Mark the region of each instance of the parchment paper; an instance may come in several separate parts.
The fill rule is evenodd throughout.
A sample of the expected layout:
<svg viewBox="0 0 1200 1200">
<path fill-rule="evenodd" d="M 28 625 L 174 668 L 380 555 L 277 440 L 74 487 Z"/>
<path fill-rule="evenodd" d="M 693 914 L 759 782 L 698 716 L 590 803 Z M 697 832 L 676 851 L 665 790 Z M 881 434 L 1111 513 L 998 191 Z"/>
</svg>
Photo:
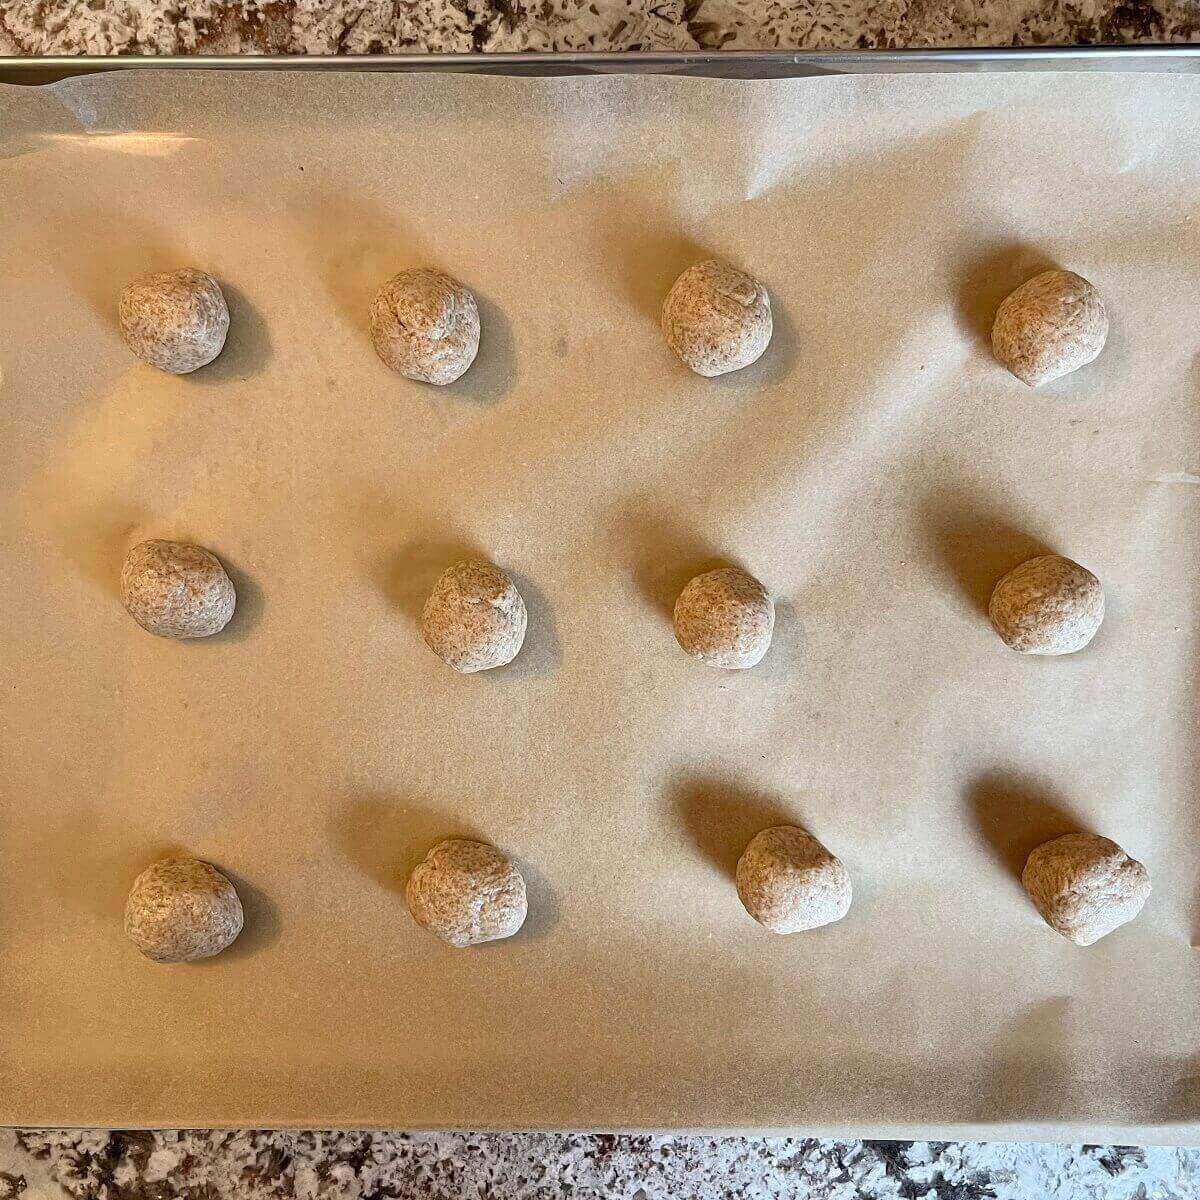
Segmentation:
<svg viewBox="0 0 1200 1200">
<path fill-rule="evenodd" d="M 764 83 L 201 74 L 107 77 L 0 94 L 0 591 L 4 753 L 0 829 L 0 1121 L 27 1124 L 760 1128 L 1186 1141 L 1199 1136 L 1196 667 L 1200 280 L 1200 81 L 1178 76 L 911 76 Z M 486 837 L 516 856 L 528 874 L 532 914 L 518 938 L 469 952 L 451 951 L 412 924 L 402 900 L 406 873 L 437 839 L 454 832 Z M 445 391 L 402 381 L 375 360 L 364 329 L 368 298 L 392 272 L 417 263 L 449 269 L 481 295 L 485 335 L 476 367 Z M 1015 877 L 1030 847 L 1075 826 L 1103 832 L 1149 865 L 1156 890 L 1139 921 L 1084 951 L 1044 927 Z M 1050 263 L 1080 271 L 1104 292 L 1114 329 L 1098 363 L 1036 393 L 1006 375 L 986 347 L 994 307 L 1013 286 Z M 680 269 L 712 253 L 752 271 L 771 289 L 777 334 L 761 364 L 719 382 L 692 377 L 667 352 L 656 327 L 660 301 Z M 248 924 L 233 950 L 202 966 L 154 966 L 122 937 L 123 900 L 134 874 L 169 848 L 208 858 L 236 879 Z M 423 648 L 413 620 L 437 572 L 468 550 L 513 570 L 531 610 L 527 646 L 511 668 L 459 678 Z M 115 333 L 115 297 L 130 276 L 182 264 L 211 270 L 228 290 L 234 323 L 224 356 L 194 377 L 169 378 L 133 361 Z M 730 871 L 751 834 L 782 819 L 803 823 L 848 863 L 856 898 L 844 922 L 784 939 L 755 926 L 739 905 Z M 1110 615 L 1088 651 L 1059 661 L 1023 658 L 1002 647 L 982 611 L 996 577 L 1046 547 L 1079 559 L 1105 581 Z M 219 638 L 183 645 L 148 636 L 123 613 L 115 588 L 125 550 L 163 535 L 199 541 L 228 563 L 240 592 L 237 618 Z M 710 671 L 677 650 L 668 613 L 684 580 L 719 560 L 745 565 L 779 597 L 778 635 L 760 669 Z"/>
</svg>

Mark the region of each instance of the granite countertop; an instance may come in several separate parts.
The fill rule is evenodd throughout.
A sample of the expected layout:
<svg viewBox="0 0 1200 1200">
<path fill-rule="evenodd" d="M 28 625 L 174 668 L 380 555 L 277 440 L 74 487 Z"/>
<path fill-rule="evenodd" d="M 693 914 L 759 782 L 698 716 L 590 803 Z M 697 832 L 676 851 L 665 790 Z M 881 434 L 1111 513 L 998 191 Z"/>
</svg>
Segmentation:
<svg viewBox="0 0 1200 1200">
<path fill-rule="evenodd" d="M 264 1132 L 0 1132 L 0 1200 L 60 1200 L 65 1197 L 105 1200 L 263 1200 L 297 1196 L 311 1200 L 495 1200 L 552 1200 L 724 1200 L 728 1197 L 845 1200 L 1189 1200 L 1200 1195 L 1200 1150 L 981 1143 L 820 1141 L 811 1139 L 680 1136 L 407 1134 L 400 1133 Z"/>
<path fill-rule="evenodd" d="M 61 1200 L 66 1197 L 124 1200 L 411 1197 L 534 1200 L 560 1196 L 641 1200 L 741 1197 L 938 1200 L 1185 1200 L 1200 1196 L 1200 1150 L 986 1143 L 820 1141 L 811 1139 L 679 1136 L 352 1133 L 0 1131 L 0 1200 Z M 1193 0 L 742 0 L 0 0 L 0 52 L 24 54 L 320 53 L 895 47 L 1200 40 L 1200 3 Z"/>
<path fill-rule="evenodd" d="M 0 0 L 0 50 L 24 54 L 303 53 L 373 53 L 553 50 L 659 50 L 1034 45 L 1064 43 L 1200 41 L 1200 5 L 1194 0 Z"/>
</svg>

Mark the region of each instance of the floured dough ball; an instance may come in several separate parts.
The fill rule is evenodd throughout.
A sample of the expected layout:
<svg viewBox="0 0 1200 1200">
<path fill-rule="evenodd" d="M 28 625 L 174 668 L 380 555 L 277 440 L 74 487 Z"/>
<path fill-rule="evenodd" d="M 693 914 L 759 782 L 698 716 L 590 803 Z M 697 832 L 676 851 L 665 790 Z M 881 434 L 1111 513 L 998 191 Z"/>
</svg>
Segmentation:
<svg viewBox="0 0 1200 1200">
<path fill-rule="evenodd" d="M 468 674 L 505 665 L 514 659 L 522 646 L 527 626 L 527 611 L 523 599 L 506 573 L 489 563 L 477 560 L 464 560 L 447 569 L 438 579 L 422 611 L 421 632 L 431 650 L 460 673 Z"/>
<path fill-rule="evenodd" d="M 221 631 L 232 617 L 237 602 L 234 587 L 222 565 L 212 553 L 198 546 L 161 540 L 150 540 L 135 546 L 126 556 L 121 575 L 121 595 L 126 610 L 144 629 L 158 636 L 181 639 L 207 637 Z"/>
<path fill-rule="evenodd" d="M 1091 362 L 1098 357 L 1105 343 L 1108 331 L 1108 317 L 1100 294 L 1094 286 L 1077 274 L 1061 270 L 1049 270 L 1032 278 L 1008 296 L 1001 305 L 994 321 L 992 339 L 994 354 L 1016 377 L 1032 387 L 1054 380 Z"/>
<path fill-rule="evenodd" d="M 1009 647 L 1022 653 L 1038 655 L 1058 655 L 1072 653 L 1086 647 L 1100 627 L 1104 614 L 1104 593 L 1099 579 L 1080 564 L 1062 556 L 1051 554 L 1027 560 L 1003 576 L 994 588 L 989 605 L 989 616 L 999 635 Z"/>
<path fill-rule="evenodd" d="M 459 948 L 509 937 L 520 929 L 527 915 L 526 887 L 522 875 L 509 858 L 490 844 L 464 839 L 448 839 L 435 846 L 409 877 L 406 892 L 408 906 L 416 922 L 451 945 Z"/>
<path fill-rule="evenodd" d="M 772 335 L 772 316 L 769 296 L 765 288 L 751 276 L 717 260 L 708 260 L 692 266 L 677 279 L 664 302 L 661 321 L 666 342 L 686 365 L 701 376 L 712 377 L 738 370 L 755 362 L 766 350 Z"/>
<path fill-rule="evenodd" d="M 852 896 L 851 881 L 844 865 L 811 835 L 796 826 L 780 826 L 762 831 L 751 840 L 736 865 L 736 883 L 739 896 L 748 913 L 758 922 L 777 933 L 786 934 L 817 928 L 841 919 L 849 909 Z"/>
<path fill-rule="evenodd" d="M 119 303 L 119 325 L 123 338 L 136 356 L 154 367 L 172 374 L 190 373 L 214 360 L 224 347 L 229 325 L 229 313 L 220 287 L 212 277 L 198 270 L 182 269 L 174 271 L 148 274 L 130 283 L 123 291 Z"/>
<path fill-rule="evenodd" d="M 771 644 L 774 622 L 774 606 L 764 587 L 750 575 L 736 568 L 722 568 L 696 576 L 683 589 L 674 607 L 674 627 L 677 641 L 687 653 L 714 667 L 729 669 L 744 669 L 757 665 Z"/>
<path fill-rule="evenodd" d="M 125 932 L 143 954 L 157 962 L 188 962 L 213 956 L 224 950 L 236 939 L 243 926 L 243 909 L 233 884 L 209 863 L 188 857 L 163 859 L 143 871 L 134 882 L 128 898 L 125 913 Z"/>
<path fill-rule="evenodd" d="M 1063 835 L 1041 845 L 1030 854 L 1022 874 L 1023 885 L 1046 922 L 1059 933 L 1080 946 L 1090 945 L 1138 916 L 1152 889 L 1146 866 L 1128 856 L 1120 846 L 1105 837 L 1083 832 Z"/>
<path fill-rule="evenodd" d="M 448 385 L 463 375 L 474 361 L 480 341 L 480 317 L 474 294 L 455 279 L 441 271 L 419 268 L 398 273 L 379 290 L 372 304 L 370 314 L 371 337 L 378 355 L 388 367 L 409 379 L 437 385 Z"/>
</svg>

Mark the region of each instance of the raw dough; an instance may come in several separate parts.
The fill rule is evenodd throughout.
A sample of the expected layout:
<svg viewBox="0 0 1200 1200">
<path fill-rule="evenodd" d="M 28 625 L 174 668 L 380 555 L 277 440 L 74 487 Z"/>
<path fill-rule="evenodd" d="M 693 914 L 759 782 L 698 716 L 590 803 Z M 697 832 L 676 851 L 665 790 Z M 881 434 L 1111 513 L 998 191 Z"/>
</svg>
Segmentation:
<svg viewBox="0 0 1200 1200">
<path fill-rule="evenodd" d="M 664 302 L 661 324 L 667 343 L 687 366 L 702 376 L 712 377 L 744 368 L 757 360 L 766 350 L 772 335 L 772 316 L 769 296 L 765 288 L 754 278 L 722 262 L 709 260 L 692 266 L 677 279 Z"/>
<path fill-rule="evenodd" d="M 696 576 L 683 589 L 674 607 L 674 627 L 677 640 L 685 651 L 711 666 L 727 669 L 744 669 L 757 665 L 771 644 L 774 622 L 774 607 L 764 587 L 750 575 L 736 568 L 721 568 Z"/>
<path fill-rule="evenodd" d="M 1049 270 L 1032 278 L 1008 296 L 1001 305 L 994 321 L 992 338 L 994 354 L 1014 375 L 1032 388 L 1069 373 L 1097 358 L 1104 346 L 1108 330 L 1108 319 L 1104 304 L 1097 289 L 1079 275 L 1064 270 Z"/>
<path fill-rule="evenodd" d="M 989 605 L 989 615 L 994 627 L 1008 646 L 1022 653 L 1040 655 L 1059 655 L 1079 651 L 1091 641 L 1100 627 L 1104 614 L 1104 593 L 1099 579 L 1081 565 L 1065 557 L 1051 554 L 1030 559 L 1010 571 L 995 585 Z"/>
<path fill-rule="evenodd" d="M 445 662 L 461 673 L 472 673 L 505 665 L 514 659 L 522 646 L 527 626 L 527 611 L 523 600 L 512 581 L 503 571 L 489 563 L 477 560 L 463 560 L 447 569 L 438 579 L 422 611 L 421 632 L 427 645 Z"/>
<path fill-rule="evenodd" d="M 480 318 L 475 296 L 454 278 L 440 271 L 420 268 L 399 272 L 379 290 L 372 304 L 370 314 L 371 337 L 378 355 L 388 367 L 409 379 L 437 385 L 448 385 L 463 375 L 474 361 L 480 341 Z"/>
<path fill-rule="evenodd" d="M 173 857 L 154 863 L 138 876 L 130 891 L 125 912 L 125 932 L 143 954 L 157 962 L 185 962 L 210 957 L 219 953 L 234 941 L 243 928 L 243 909 L 233 884 L 209 863 L 188 857 Z"/>
<path fill-rule="evenodd" d="M 410 875 L 405 894 L 412 917 L 422 926 L 456 948 L 513 936 L 521 927 L 527 915 L 526 887 L 522 875 L 509 858 L 490 844 L 464 839 L 448 839 L 436 845 Z"/>
<path fill-rule="evenodd" d="M 121 575 L 121 594 L 126 610 L 146 630 L 158 636 L 182 639 L 211 636 L 224 628 L 233 615 L 236 599 L 234 587 L 218 559 L 208 551 L 198 546 L 161 540 L 150 540 L 133 547 L 126 556 Z"/>
<path fill-rule="evenodd" d="M 841 919 L 849 909 L 852 896 L 851 881 L 844 865 L 810 834 L 795 826 L 780 826 L 761 831 L 749 843 L 736 865 L 736 879 L 738 894 L 748 913 L 757 921 L 777 933 L 785 934 L 817 928 Z"/>
<path fill-rule="evenodd" d="M 119 303 L 119 325 L 123 338 L 136 356 L 160 370 L 174 374 L 190 373 L 207 364 L 219 355 L 224 345 L 229 326 L 229 315 L 225 299 L 217 282 L 206 273 L 191 269 L 149 274 L 135 280 L 123 290 Z"/>
<path fill-rule="evenodd" d="M 1120 846 L 1105 837 L 1083 832 L 1063 835 L 1041 845 L 1030 854 L 1021 877 L 1023 885 L 1047 924 L 1077 945 L 1088 946 L 1138 916 L 1152 889 L 1146 866 L 1128 856 Z"/>
</svg>

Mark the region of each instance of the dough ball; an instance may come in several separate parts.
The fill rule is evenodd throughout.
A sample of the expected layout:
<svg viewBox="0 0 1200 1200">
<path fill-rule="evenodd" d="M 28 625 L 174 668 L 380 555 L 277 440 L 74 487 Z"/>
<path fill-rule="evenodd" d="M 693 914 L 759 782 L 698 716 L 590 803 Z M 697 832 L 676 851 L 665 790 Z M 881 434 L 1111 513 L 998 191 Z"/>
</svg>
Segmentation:
<svg viewBox="0 0 1200 1200">
<path fill-rule="evenodd" d="M 852 896 L 851 882 L 844 865 L 811 835 L 796 826 L 780 826 L 762 831 L 751 840 L 736 865 L 736 883 L 739 896 L 748 913 L 758 922 L 777 933 L 786 934 L 817 928 L 841 919 L 849 909 Z"/>
<path fill-rule="evenodd" d="M 1089 946 L 1138 915 L 1152 890 L 1149 875 L 1143 864 L 1129 857 L 1121 847 L 1105 837 L 1085 832 L 1063 835 L 1041 845 L 1030 854 L 1021 877 L 1023 885 L 1046 922 L 1059 933 L 1078 945 Z"/>
<path fill-rule="evenodd" d="M 696 576 L 683 589 L 674 607 L 674 629 L 679 644 L 687 653 L 714 667 L 729 669 L 744 669 L 757 665 L 771 644 L 774 622 L 774 606 L 765 589 L 756 579 L 736 568 L 722 568 Z"/>
<path fill-rule="evenodd" d="M 142 276 L 128 285 L 121 294 L 119 305 L 119 325 L 124 340 L 137 357 L 160 370 L 174 374 L 190 373 L 207 364 L 219 355 L 224 345 L 229 326 L 229 314 L 221 289 L 212 276 L 198 270 L 183 269 Z"/>
<path fill-rule="evenodd" d="M 676 280 L 665 301 L 662 312 L 662 329 L 668 345 L 688 367 L 702 376 L 711 377 L 738 370 L 755 362 L 766 350 L 772 335 L 772 318 L 770 300 L 766 289 L 752 277 L 715 259 L 693 265 Z"/>
<path fill-rule="evenodd" d="M 129 894 L 125 912 L 125 932 L 143 954 L 157 962 L 185 962 L 210 957 L 219 953 L 234 941 L 243 928 L 243 910 L 235 888 L 227 878 L 207 862 L 185 857 L 163 859 L 143 871 L 136 879 Z"/>
<path fill-rule="evenodd" d="M 1083 566 L 1065 557 L 1051 554 L 1027 560 L 1003 576 L 994 588 L 989 605 L 989 616 L 999 635 L 1010 648 L 1025 654 L 1058 655 L 1078 651 L 1090 642 L 1100 627 L 1104 614 L 1104 595 L 1100 580 Z"/>
<path fill-rule="evenodd" d="M 476 560 L 464 560 L 450 567 L 439 577 L 423 609 L 421 623 L 422 637 L 433 652 L 460 673 L 468 674 L 505 665 L 514 659 L 522 646 L 527 626 L 527 611 L 523 600 L 507 573 L 488 563 Z"/>
<path fill-rule="evenodd" d="M 205 549 L 192 545 L 161 540 L 150 540 L 135 546 L 126 556 L 121 575 L 121 595 L 126 610 L 144 629 L 158 636 L 182 639 L 210 636 L 222 630 L 232 617 L 236 602 L 235 588 L 218 559 Z"/>
<path fill-rule="evenodd" d="M 371 336 L 378 355 L 386 365 L 408 379 L 438 385 L 450 384 L 464 374 L 474 361 L 480 341 L 480 320 L 476 299 L 468 289 L 444 272 L 428 269 L 409 269 L 396 275 L 380 289 L 372 303 L 370 317 Z"/>
<path fill-rule="evenodd" d="M 522 876 L 512 861 L 495 847 L 475 840 L 448 839 L 435 846 L 409 877 L 406 893 L 409 909 L 416 922 L 451 945 L 461 948 L 479 943 L 507 938 L 519 931 L 527 915 L 526 887 Z"/>
<path fill-rule="evenodd" d="M 1015 376 L 1031 387 L 1059 378 L 1095 360 L 1104 346 L 1108 331 L 1108 316 L 1097 288 L 1080 276 L 1069 271 L 1049 270 L 1032 278 L 1008 296 L 1001 305 L 994 321 L 992 339 L 994 354 Z"/>
</svg>

